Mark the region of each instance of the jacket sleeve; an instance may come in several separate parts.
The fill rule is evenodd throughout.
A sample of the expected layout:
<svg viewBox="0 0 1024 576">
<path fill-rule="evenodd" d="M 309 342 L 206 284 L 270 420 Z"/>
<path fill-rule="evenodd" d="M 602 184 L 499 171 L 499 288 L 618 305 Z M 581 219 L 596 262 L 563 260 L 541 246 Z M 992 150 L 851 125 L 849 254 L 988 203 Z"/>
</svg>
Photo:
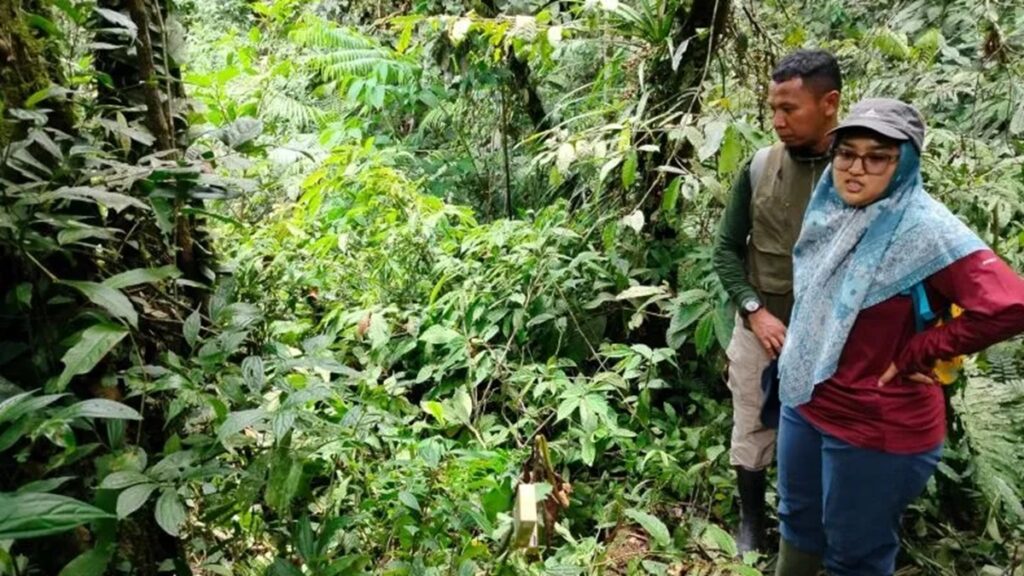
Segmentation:
<svg viewBox="0 0 1024 576">
<path fill-rule="evenodd" d="M 713 252 L 713 267 L 730 298 L 739 307 L 746 300 L 759 297 L 756 290 L 748 281 L 746 267 L 747 240 L 752 226 L 750 205 L 752 197 L 752 189 L 749 172 L 749 161 L 741 170 L 733 185 L 730 197 L 718 227 Z"/>
<path fill-rule="evenodd" d="M 964 310 L 960 316 L 940 326 L 934 326 L 915 335 L 897 357 L 896 366 L 901 373 L 929 372 L 937 360 L 949 360 L 958 355 L 975 353 L 991 345 L 1024 332 L 1024 280 L 990 250 L 983 250 L 964 257 L 929 278 L 928 283 L 932 288 Z"/>
</svg>

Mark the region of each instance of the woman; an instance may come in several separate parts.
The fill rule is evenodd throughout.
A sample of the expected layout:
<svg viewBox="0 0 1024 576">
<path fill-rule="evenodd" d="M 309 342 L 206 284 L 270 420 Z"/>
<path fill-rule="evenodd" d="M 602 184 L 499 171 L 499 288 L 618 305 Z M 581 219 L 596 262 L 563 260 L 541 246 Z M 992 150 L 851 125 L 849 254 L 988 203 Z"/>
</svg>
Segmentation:
<svg viewBox="0 0 1024 576">
<path fill-rule="evenodd" d="M 1024 331 L 1024 282 L 969 229 L 923 190 L 919 164 L 925 126 L 916 108 L 892 99 L 867 99 L 854 106 L 849 117 L 834 131 L 833 162 L 812 196 L 794 252 L 795 307 L 780 362 L 782 410 L 778 446 L 781 545 L 776 575 L 783 576 L 815 575 L 822 563 L 829 576 L 892 575 L 899 546 L 898 529 L 901 512 L 921 493 L 939 461 L 946 427 L 943 391 L 931 376 L 935 362 L 974 352 Z M 955 319 L 921 326 L 911 294 L 925 295 L 932 310 L 947 310 L 953 302 L 965 311 Z"/>
</svg>

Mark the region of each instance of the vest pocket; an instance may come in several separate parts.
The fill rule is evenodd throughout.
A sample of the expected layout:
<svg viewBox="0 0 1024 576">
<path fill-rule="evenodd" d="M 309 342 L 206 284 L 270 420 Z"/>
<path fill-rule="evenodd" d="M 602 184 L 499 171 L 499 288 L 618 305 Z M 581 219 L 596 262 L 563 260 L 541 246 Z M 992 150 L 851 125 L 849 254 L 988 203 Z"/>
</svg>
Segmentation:
<svg viewBox="0 0 1024 576">
<path fill-rule="evenodd" d="M 767 293 L 782 295 L 790 293 L 792 289 L 792 280 L 793 268 L 791 252 L 774 249 L 764 249 L 758 246 L 756 242 L 750 242 L 748 255 L 749 259 L 751 281 L 758 290 Z"/>
</svg>

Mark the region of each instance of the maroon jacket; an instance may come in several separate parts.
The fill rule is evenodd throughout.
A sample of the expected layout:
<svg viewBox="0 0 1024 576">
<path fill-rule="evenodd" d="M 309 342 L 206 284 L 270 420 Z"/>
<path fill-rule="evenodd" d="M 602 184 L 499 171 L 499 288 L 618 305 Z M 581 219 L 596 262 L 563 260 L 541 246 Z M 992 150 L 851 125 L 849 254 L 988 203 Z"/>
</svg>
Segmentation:
<svg viewBox="0 0 1024 576">
<path fill-rule="evenodd" d="M 945 324 L 917 332 L 910 296 L 896 296 L 860 312 L 846 342 L 835 374 L 830 380 L 817 386 L 810 402 L 800 407 L 802 415 L 823 432 L 859 447 L 897 454 L 913 454 L 933 449 L 944 440 L 946 427 L 942 386 L 917 383 L 899 376 L 882 388 L 877 382 L 892 362 L 902 374 L 920 372 L 929 374 L 936 361 L 976 352 L 1024 331 L 1024 280 L 989 249 L 962 258 L 928 278 L 924 284 L 933 310 L 945 310 L 954 302 L 964 310 L 962 315 Z"/>
</svg>

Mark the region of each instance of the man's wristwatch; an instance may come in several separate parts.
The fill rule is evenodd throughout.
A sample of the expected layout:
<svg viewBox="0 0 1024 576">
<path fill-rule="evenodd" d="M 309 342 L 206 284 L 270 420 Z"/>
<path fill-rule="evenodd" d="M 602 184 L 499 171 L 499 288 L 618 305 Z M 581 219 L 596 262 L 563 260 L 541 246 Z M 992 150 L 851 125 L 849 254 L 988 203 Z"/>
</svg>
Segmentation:
<svg viewBox="0 0 1024 576">
<path fill-rule="evenodd" d="M 741 309 L 741 314 L 744 316 L 748 316 L 751 314 L 756 312 L 762 308 L 762 304 L 758 299 L 754 298 L 748 298 L 742 302 Z"/>
</svg>

